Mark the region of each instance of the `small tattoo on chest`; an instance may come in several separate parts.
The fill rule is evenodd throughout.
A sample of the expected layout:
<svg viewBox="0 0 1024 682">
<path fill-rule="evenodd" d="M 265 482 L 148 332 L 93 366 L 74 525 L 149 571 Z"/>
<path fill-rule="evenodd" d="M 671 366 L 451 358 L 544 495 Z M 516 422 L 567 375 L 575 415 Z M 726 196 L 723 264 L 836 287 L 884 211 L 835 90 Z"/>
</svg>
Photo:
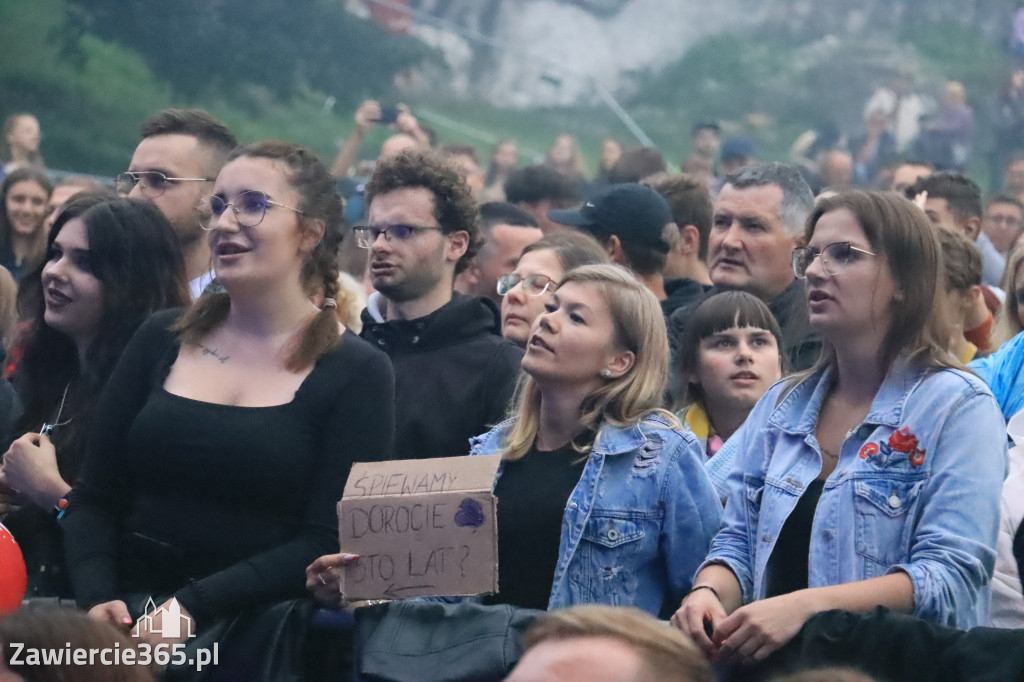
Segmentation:
<svg viewBox="0 0 1024 682">
<path fill-rule="evenodd" d="M 211 356 L 223 364 L 229 360 L 231 356 L 222 354 L 216 348 L 211 348 L 201 344 L 198 345 L 204 356 Z"/>
</svg>

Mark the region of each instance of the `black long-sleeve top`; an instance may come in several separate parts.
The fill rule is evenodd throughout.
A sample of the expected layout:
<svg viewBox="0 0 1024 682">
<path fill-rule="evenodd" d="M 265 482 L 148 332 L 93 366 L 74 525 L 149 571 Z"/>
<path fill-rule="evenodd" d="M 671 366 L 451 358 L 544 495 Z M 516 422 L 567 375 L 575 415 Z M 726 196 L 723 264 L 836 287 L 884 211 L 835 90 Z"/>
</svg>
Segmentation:
<svg viewBox="0 0 1024 682">
<path fill-rule="evenodd" d="M 63 522 L 67 555 L 77 602 L 84 608 L 134 592 L 176 597 L 200 625 L 261 603 L 304 594 L 304 568 L 319 555 L 339 551 L 336 509 L 352 462 L 391 458 L 394 428 L 394 378 L 388 357 L 348 331 L 335 349 L 320 358 L 288 404 L 268 407 L 241 407 L 201 402 L 168 393 L 162 385 L 180 349 L 175 334 L 168 329 L 180 312 L 158 313 L 139 329 L 111 377 L 95 413 L 82 470 Z"/>
</svg>

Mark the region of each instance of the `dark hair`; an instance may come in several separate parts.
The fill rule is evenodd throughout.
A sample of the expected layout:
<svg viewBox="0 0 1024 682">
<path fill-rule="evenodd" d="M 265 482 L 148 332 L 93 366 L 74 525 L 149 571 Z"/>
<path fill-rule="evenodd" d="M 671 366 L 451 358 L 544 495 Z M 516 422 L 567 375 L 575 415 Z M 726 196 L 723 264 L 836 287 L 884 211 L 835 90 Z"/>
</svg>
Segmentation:
<svg viewBox="0 0 1024 682">
<path fill-rule="evenodd" d="M 714 121 L 702 121 L 694 124 L 691 130 L 691 138 L 695 136 L 704 129 L 711 130 L 717 134 L 721 131 L 720 125 Z"/>
<path fill-rule="evenodd" d="M 608 254 L 597 240 L 585 233 L 575 230 L 560 230 L 549 234 L 523 248 L 522 254 L 543 250 L 552 250 L 555 254 L 564 273 L 584 265 L 590 265 L 611 263 Z"/>
<path fill-rule="evenodd" d="M 975 244 L 962 235 L 947 229 L 937 229 L 937 236 L 942 251 L 942 255 L 945 289 L 965 293 L 972 287 L 982 284 L 983 265 L 981 253 Z"/>
<path fill-rule="evenodd" d="M 779 217 L 787 234 L 791 236 L 798 236 L 814 204 L 814 196 L 810 187 L 796 167 L 776 162 L 759 162 L 744 168 L 736 173 L 726 176 L 722 185 L 728 184 L 737 189 L 774 185 L 779 187 L 783 194 L 779 209 Z"/>
<path fill-rule="evenodd" d="M 667 168 L 663 155 L 656 149 L 652 147 L 634 147 L 624 151 L 618 160 L 608 173 L 608 181 L 613 184 L 622 183 L 637 183 L 643 178 L 656 173 L 665 172 Z"/>
<path fill-rule="evenodd" d="M 23 166 L 12 171 L 5 177 L 0 188 L 0 257 L 9 262 L 14 260 L 13 252 L 12 227 L 6 208 L 6 200 L 9 192 L 14 185 L 22 182 L 29 181 L 36 183 L 47 193 L 47 199 L 52 192 L 53 186 L 44 172 L 38 168 L 27 166 Z M 25 259 L 25 269 L 30 269 L 35 266 L 44 253 L 44 244 L 45 236 L 42 231 L 42 227 L 45 217 L 45 212 L 40 221 L 34 253 L 28 254 Z"/>
<path fill-rule="evenodd" d="M 192 136 L 209 152 L 208 164 L 206 171 L 211 178 L 216 175 L 226 162 L 230 153 L 238 146 L 237 140 L 225 124 L 204 110 L 191 108 L 166 108 L 148 117 L 140 124 L 140 135 L 143 139 L 160 135 L 176 134 Z"/>
<path fill-rule="evenodd" d="M 986 210 L 994 204 L 1006 204 L 1013 205 L 1024 213 L 1024 203 L 1017 197 L 1007 194 L 997 194 L 989 197 L 985 203 Z"/>
<path fill-rule="evenodd" d="M 77 350 L 70 338 L 48 325 L 44 320 L 45 303 L 40 295 L 14 379 L 24 402 L 24 413 L 16 427 L 16 434 L 37 430 L 44 421 L 50 420 L 68 389 L 64 413 L 75 416 L 69 424 L 54 433 L 61 476 L 73 482 L 81 457 L 90 413 L 126 345 L 142 322 L 156 310 L 186 305 L 190 299 L 183 258 L 173 229 L 162 213 L 151 203 L 132 199 L 108 199 L 105 195 L 84 193 L 65 204 L 48 234 L 47 247 L 51 246 L 63 227 L 74 218 L 85 223 L 92 272 L 101 285 L 102 311 L 95 336 L 85 353 L 85 367 L 80 366 Z M 25 281 L 40 288 L 42 264 Z"/>
<path fill-rule="evenodd" d="M 515 205 L 507 202 L 488 202 L 481 205 L 479 209 L 479 223 L 485 235 L 489 235 L 495 225 L 503 224 L 521 227 L 538 227 L 537 221 L 532 215 Z"/>
<path fill-rule="evenodd" d="M 942 171 L 920 178 L 905 191 L 906 196 L 911 199 L 922 192 L 927 192 L 929 198 L 938 198 L 945 199 L 949 210 L 957 220 L 965 220 L 972 217 L 981 218 L 983 214 L 981 190 L 977 184 L 962 174 L 948 171 Z"/>
<path fill-rule="evenodd" d="M 498 149 L 503 145 L 509 144 L 516 145 L 515 141 L 509 137 L 498 141 L 492 149 L 489 163 L 484 178 L 484 186 L 489 187 L 495 184 L 499 181 L 501 175 L 505 175 L 515 169 L 501 168 L 494 162 L 494 157 Z"/>
<path fill-rule="evenodd" d="M 756 296 L 743 291 L 731 290 L 712 295 L 697 306 L 691 314 L 679 340 L 677 363 L 677 406 L 681 408 L 704 399 L 702 387 L 694 383 L 698 373 L 700 344 L 706 338 L 734 327 L 747 327 L 767 330 L 774 336 L 779 352 L 781 368 L 784 374 L 787 370 L 781 329 L 778 322 L 766 304 Z"/>
<path fill-rule="evenodd" d="M 713 216 L 713 204 L 706 183 L 694 176 L 682 173 L 659 173 L 642 179 L 642 183 L 650 186 L 662 196 L 670 206 L 674 221 L 681 231 L 687 225 L 693 225 L 698 230 L 699 238 L 698 256 L 701 261 L 706 259 Z"/>
<path fill-rule="evenodd" d="M 885 259 L 899 295 L 890 305 L 892 322 L 882 342 L 879 360 L 886 368 L 901 354 L 909 353 L 917 364 L 927 367 L 961 367 L 947 351 L 951 331 L 941 300 L 937 294 L 940 284 L 942 254 L 935 228 L 924 213 L 909 200 L 894 192 L 846 190 L 835 195 L 820 199 L 807 221 L 805 239 L 809 242 L 821 217 L 827 213 L 842 209 L 851 211 L 866 236 L 872 251 Z M 823 350 L 814 369 L 834 361 L 834 352 L 826 341 Z"/>
<path fill-rule="evenodd" d="M 73 680 L 77 682 L 146 682 L 154 679 L 148 667 L 139 665 L 106 665 L 90 656 L 87 662 L 77 664 L 65 656 L 63 663 L 51 663 L 45 659 L 41 664 L 27 665 L 23 654 L 20 664 L 12 664 L 12 658 L 17 652 L 11 643 L 16 642 L 29 649 L 47 649 L 60 651 L 69 646 L 71 651 L 82 650 L 112 650 L 119 647 L 123 650 L 131 648 L 134 642 L 112 625 L 91 618 L 84 612 L 64 607 L 34 605 L 21 608 L 0 618 L 0 655 L 4 665 L 28 682 L 60 682 Z"/>
<path fill-rule="evenodd" d="M 35 115 L 27 112 L 17 112 L 11 114 L 5 119 L 3 127 L 3 140 L 1 141 L 8 154 L 12 156 L 12 152 L 6 140 L 7 136 L 12 133 L 19 119 L 26 117 L 34 119 L 39 122 Z M 45 165 L 40 151 L 37 150 L 30 155 L 28 162 L 32 167 L 42 169 Z"/>
<path fill-rule="evenodd" d="M 509 176 L 505 186 L 506 198 L 508 202 L 515 204 L 525 203 L 532 204 L 547 200 L 556 208 L 568 207 L 579 202 L 581 193 L 576 183 L 552 168 L 542 165 L 534 165 L 514 170 Z"/>
<path fill-rule="evenodd" d="M 286 141 L 274 140 L 254 143 L 237 149 L 230 154 L 229 161 L 243 157 L 279 161 L 287 168 L 287 181 L 300 195 L 297 208 L 301 213 L 297 215 L 300 229 L 315 229 L 318 223 L 323 229 L 323 235 L 303 265 L 300 275 L 303 286 L 310 297 L 322 293 L 325 298 L 336 299 L 339 288 L 337 258 L 343 236 L 343 216 L 342 201 L 337 192 L 334 180 L 316 154 L 309 149 Z M 312 364 L 323 355 L 335 347 L 340 339 L 335 309 L 326 305 L 303 330 L 295 347 L 285 363 L 287 369 L 297 371 Z M 174 326 L 183 345 L 196 345 L 224 321 L 230 309 L 230 296 L 227 292 L 203 295 Z"/>
<path fill-rule="evenodd" d="M 449 235 L 462 230 L 469 235 L 467 250 L 455 264 L 455 275 L 460 274 L 468 265 L 484 243 L 477 222 L 478 211 L 470 189 L 462 175 L 447 159 L 435 152 L 427 150 L 405 150 L 394 156 L 379 162 L 366 188 L 366 204 L 370 205 L 375 197 L 397 190 L 422 187 L 430 191 L 434 200 L 434 215 L 444 234 Z"/>
</svg>

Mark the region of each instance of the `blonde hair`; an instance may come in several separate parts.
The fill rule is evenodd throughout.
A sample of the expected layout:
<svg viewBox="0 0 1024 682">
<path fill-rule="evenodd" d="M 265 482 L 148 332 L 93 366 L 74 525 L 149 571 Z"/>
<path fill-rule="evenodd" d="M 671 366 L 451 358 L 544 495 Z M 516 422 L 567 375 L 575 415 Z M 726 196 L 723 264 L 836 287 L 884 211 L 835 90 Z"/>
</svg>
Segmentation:
<svg viewBox="0 0 1024 682">
<path fill-rule="evenodd" d="M 622 376 L 608 380 L 582 401 L 579 425 L 585 430 L 595 431 L 605 421 L 621 427 L 635 424 L 652 411 L 660 413 L 672 424 L 677 424 L 676 418 L 662 407 L 669 366 L 669 349 L 663 313 L 655 296 L 627 270 L 618 265 L 599 264 L 582 266 L 567 272 L 558 288 L 564 287 L 568 282 L 596 284 L 609 310 L 615 330 L 614 344 L 619 349 L 632 352 L 635 356 L 634 366 Z M 533 446 L 540 423 L 541 393 L 533 378 L 524 372 L 519 380 L 513 401 L 517 418 L 503 443 L 502 454 L 507 459 L 522 458 Z M 582 452 L 589 448 L 576 447 Z"/>
<path fill-rule="evenodd" d="M 996 324 L 993 333 L 993 347 L 998 347 L 1024 330 L 1024 322 L 1019 318 L 1016 302 L 1016 293 L 1021 279 L 1018 275 L 1024 256 L 1024 243 L 1013 249 L 1006 260 L 1006 264 L 1000 286 L 1006 294 L 1006 299 L 1001 307 L 996 319 Z"/>
<path fill-rule="evenodd" d="M 524 644 L 527 652 L 533 647 L 545 642 L 591 637 L 604 637 L 617 640 L 635 650 L 644 667 L 644 678 L 655 682 L 685 680 L 689 682 L 711 682 L 713 678 L 710 667 L 694 643 L 679 630 L 659 621 L 651 615 L 637 608 L 590 604 L 574 606 L 550 612 L 542 616 L 533 624 L 524 637 Z"/>
</svg>

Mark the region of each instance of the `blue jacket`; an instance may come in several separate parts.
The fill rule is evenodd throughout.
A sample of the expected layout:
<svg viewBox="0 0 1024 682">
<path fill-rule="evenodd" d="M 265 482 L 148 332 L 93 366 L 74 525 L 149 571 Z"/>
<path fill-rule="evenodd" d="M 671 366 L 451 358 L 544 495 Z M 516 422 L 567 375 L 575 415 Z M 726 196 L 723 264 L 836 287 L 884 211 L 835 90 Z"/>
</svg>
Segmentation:
<svg viewBox="0 0 1024 682">
<path fill-rule="evenodd" d="M 990 356 L 969 363 L 969 368 L 976 372 L 988 385 L 998 402 L 1006 421 L 1024 407 L 1024 333 L 1020 333 L 1002 345 Z"/>
<path fill-rule="evenodd" d="M 838 466 L 825 483 L 812 524 L 808 578 L 810 587 L 838 585 L 902 571 L 911 578 L 914 594 L 914 615 L 933 622 L 965 628 L 980 624 L 988 610 L 989 584 L 994 566 L 1001 483 L 1006 464 L 1005 425 L 990 391 L 975 376 L 956 370 L 929 371 L 900 361 L 888 372 L 863 423 L 849 432 L 840 451 Z M 768 560 L 780 531 L 804 489 L 821 471 L 821 455 L 815 433 L 818 414 L 832 380 L 832 369 L 825 368 L 803 380 L 787 393 L 787 382 L 778 383 L 764 395 L 736 435 L 739 457 L 729 478 L 730 492 L 723 529 L 715 538 L 706 563 L 725 563 L 739 579 L 744 602 L 765 598 Z"/>
<path fill-rule="evenodd" d="M 703 559 L 720 524 L 721 504 L 701 464 L 702 455 L 694 435 L 669 426 L 663 416 L 651 414 L 635 425 L 621 428 L 604 422 L 600 428 L 580 480 L 569 497 L 563 519 L 558 559 L 548 609 L 586 603 L 635 606 L 655 615 L 672 613 L 688 590 L 696 568 Z M 507 421 L 472 441 L 472 454 L 493 454 L 499 452 L 512 421 Z"/>
</svg>

